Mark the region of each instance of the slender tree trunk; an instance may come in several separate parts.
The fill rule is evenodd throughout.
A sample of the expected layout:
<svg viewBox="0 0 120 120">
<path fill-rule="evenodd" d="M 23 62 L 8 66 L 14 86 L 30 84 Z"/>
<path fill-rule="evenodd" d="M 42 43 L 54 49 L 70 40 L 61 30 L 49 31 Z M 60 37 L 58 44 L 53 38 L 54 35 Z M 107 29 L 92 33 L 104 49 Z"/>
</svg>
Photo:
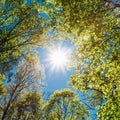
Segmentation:
<svg viewBox="0 0 120 120">
<path fill-rule="evenodd" d="M 12 98 L 12 96 L 8 103 L 4 111 L 2 116 L 2 120 L 4 120 L 8 111 L 8 109 L 9 109 Z"/>
<path fill-rule="evenodd" d="M 18 84 L 13 91 L 9 100 L 9 102 L 8 102 L 6 107 L 3 113 L 2 118 L 1 120 L 4 120 L 6 116 L 8 111 L 11 104 L 12 98 L 13 100 L 14 93 L 15 93 L 18 86 Z"/>
</svg>

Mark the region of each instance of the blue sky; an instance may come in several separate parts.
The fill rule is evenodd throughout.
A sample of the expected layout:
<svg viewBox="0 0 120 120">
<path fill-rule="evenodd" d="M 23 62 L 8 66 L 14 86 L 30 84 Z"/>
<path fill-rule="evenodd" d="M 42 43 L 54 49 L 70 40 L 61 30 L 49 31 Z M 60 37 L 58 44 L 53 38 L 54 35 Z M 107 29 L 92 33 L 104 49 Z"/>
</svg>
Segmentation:
<svg viewBox="0 0 120 120">
<path fill-rule="evenodd" d="M 55 90 L 59 90 L 65 88 L 70 88 L 67 84 L 68 80 L 69 82 L 70 76 L 71 75 L 75 73 L 75 70 L 72 68 L 68 70 L 67 68 L 67 66 L 63 72 L 61 69 L 56 70 L 58 69 L 51 70 L 51 66 L 52 67 L 49 63 L 50 62 L 45 59 L 47 59 L 49 54 L 48 50 L 47 50 L 44 48 L 38 48 L 38 50 L 40 58 L 41 64 L 43 64 L 45 71 L 45 76 L 44 81 L 47 85 L 44 89 L 45 91 L 50 92 L 54 92 Z M 73 43 L 69 40 L 64 42 L 56 41 L 56 48 L 59 45 L 61 45 L 61 48 L 66 47 L 64 48 L 68 48 L 66 49 L 72 48 L 73 53 L 75 48 L 75 47 Z"/>
</svg>

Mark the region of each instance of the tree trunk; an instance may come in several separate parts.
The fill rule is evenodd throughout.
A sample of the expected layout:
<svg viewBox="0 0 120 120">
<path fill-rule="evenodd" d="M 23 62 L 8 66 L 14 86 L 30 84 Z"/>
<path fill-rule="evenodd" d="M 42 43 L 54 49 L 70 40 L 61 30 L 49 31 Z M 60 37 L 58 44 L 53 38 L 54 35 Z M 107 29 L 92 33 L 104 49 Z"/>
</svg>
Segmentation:
<svg viewBox="0 0 120 120">
<path fill-rule="evenodd" d="M 2 116 L 2 120 L 4 120 L 7 113 L 10 106 L 10 103 L 12 99 L 12 96 L 7 105 L 7 106 L 4 111 Z"/>
</svg>

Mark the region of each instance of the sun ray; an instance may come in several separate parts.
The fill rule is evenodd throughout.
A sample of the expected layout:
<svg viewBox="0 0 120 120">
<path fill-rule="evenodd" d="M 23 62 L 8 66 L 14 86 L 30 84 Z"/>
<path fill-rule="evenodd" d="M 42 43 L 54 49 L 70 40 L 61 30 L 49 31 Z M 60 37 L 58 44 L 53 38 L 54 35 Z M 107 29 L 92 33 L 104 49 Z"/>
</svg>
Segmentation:
<svg viewBox="0 0 120 120">
<path fill-rule="evenodd" d="M 48 61 L 50 64 L 52 70 L 60 70 L 64 71 L 67 66 L 70 62 L 70 51 L 71 53 L 70 49 L 63 48 L 61 47 L 57 47 L 59 48 L 54 48 L 49 50 Z"/>
</svg>

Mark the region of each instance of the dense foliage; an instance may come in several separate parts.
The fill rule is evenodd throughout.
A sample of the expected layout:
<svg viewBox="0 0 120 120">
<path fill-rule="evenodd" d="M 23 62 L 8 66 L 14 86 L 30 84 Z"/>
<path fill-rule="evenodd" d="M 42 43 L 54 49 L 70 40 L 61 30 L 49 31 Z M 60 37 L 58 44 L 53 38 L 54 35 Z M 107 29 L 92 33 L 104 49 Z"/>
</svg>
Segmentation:
<svg viewBox="0 0 120 120">
<path fill-rule="evenodd" d="M 56 36 L 61 35 L 63 39 L 70 38 L 76 46 L 76 51 L 74 55 L 74 65 L 76 72 L 73 76 L 72 74 L 70 80 L 70 85 L 77 90 L 87 95 L 86 100 L 89 106 L 98 110 L 97 118 L 101 120 L 120 120 L 119 110 L 120 111 L 120 49 L 120 4 L 119 0 L 49 0 L 43 0 L 40 2 L 32 0 L 14 0 L 16 1 L 8 0 L 0 0 L 0 70 L 0 119 L 4 120 L 21 119 L 27 119 L 34 120 L 32 119 L 53 120 L 70 120 L 87 119 L 89 115 L 88 110 L 86 110 L 83 104 L 74 92 L 70 90 L 66 90 L 58 91 L 54 92 L 52 96 L 46 101 L 43 100 L 42 95 L 38 92 L 40 87 L 42 87 L 41 79 L 44 77 L 44 71 L 38 59 L 35 47 L 44 45 L 48 38 L 47 34 L 51 29 L 55 31 L 55 37 L 52 33 L 52 38 L 56 39 Z M 11 72 L 12 70 L 17 72 Z M 11 113 L 14 111 L 14 114 Z"/>
<path fill-rule="evenodd" d="M 87 93 L 89 92 L 87 99 L 91 101 L 90 104 L 92 106 L 100 105 L 101 107 L 98 108 L 98 119 L 103 119 L 107 120 L 112 119 L 120 119 L 119 110 L 120 112 L 120 97 L 118 93 L 120 92 L 120 53 L 120 18 L 118 12 L 120 8 L 120 3 L 111 1 L 99 0 L 94 1 L 94 0 L 89 1 L 87 0 L 75 1 L 73 2 L 69 0 L 61 0 L 57 3 L 62 6 L 64 14 L 62 14 L 63 20 L 65 20 L 63 28 L 69 32 L 74 33 L 75 37 L 77 38 L 73 40 L 76 45 L 77 43 L 76 60 L 77 58 L 76 74 L 71 76 L 71 83 L 73 87 L 80 91 Z"/>
</svg>

